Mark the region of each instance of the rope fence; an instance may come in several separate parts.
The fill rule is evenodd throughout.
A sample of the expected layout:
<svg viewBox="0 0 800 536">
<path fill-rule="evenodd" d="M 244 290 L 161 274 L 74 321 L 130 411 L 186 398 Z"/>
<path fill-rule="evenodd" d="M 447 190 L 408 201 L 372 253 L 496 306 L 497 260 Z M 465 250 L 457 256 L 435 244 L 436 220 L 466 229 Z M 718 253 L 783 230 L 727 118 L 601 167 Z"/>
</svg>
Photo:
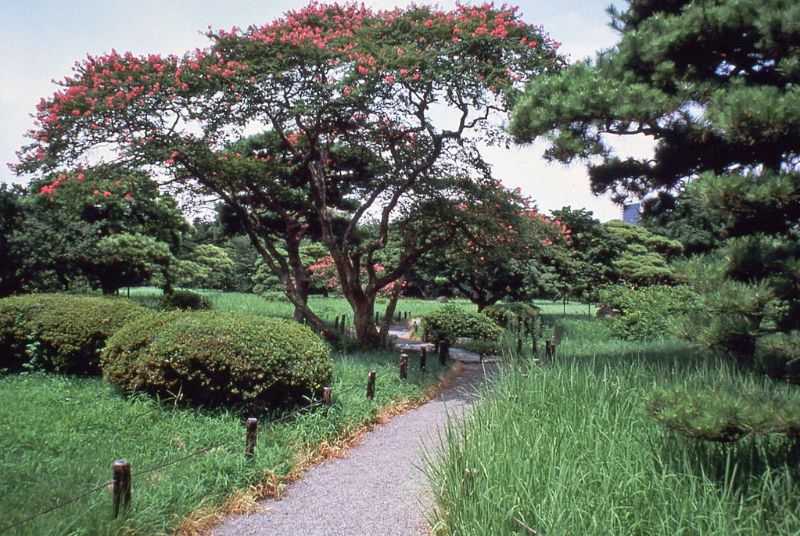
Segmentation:
<svg viewBox="0 0 800 536">
<path fill-rule="evenodd" d="M 201 448 L 190 453 L 132 473 L 130 463 L 123 459 L 115 460 L 112 465 L 113 478 L 62 502 L 43 509 L 19 521 L 0 527 L 0 535 L 26 524 L 44 515 L 64 508 L 97 492 L 111 487 L 113 491 L 113 518 L 117 518 L 120 510 L 126 510 L 130 507 L 132 482 L 134 478 L 203 456 L 213 451 L 233 446 L 233 441 L 225 441 L 214 445 Z M 318 406 L 332 406 L 332 387 L 324 387 L 322 399 L 310 403 L 274 419 L 260 423 L 264 427 L 273 426 L 291 419 Z M 249 459 L 254 458 L 259 422 L 254 418 L 248 418 L 245 423 L 245 445 L 244 454 Z M 367 376 L 366 389 L 362 386 L 354 385 L 338 388 L 337 393 L 355 394 L 359 391 L 365 394 L 368 399 L 374 399 L 376 391 L 376 370 L 370 370 Z M 407 379 L 408 349 L 401 350 L 399 366 L 401 379 Z M 426 347 L 420 351 L 420 367 L 424 372 Z"/>
<path fill-rule="evenodd" d="M 231 446 L 235 443 L 231 440 L 198 449 L 190 453 L 131 473 L 130 463 L 123 459 L 114 461 L 112 465 L 113 478 L 79 494 L 73 497 L 41 510 L 23 519 L 8 525 L 0 527 L 0 534 L 5 533 L 28 523 L 42 516 L 66 507 L 100 491 L 112 488 L 114 497 L 113 502 L 113 518 L 118 517 L 120 509 L 126 510 L 130 507 L 132 478 L 151 473 L 193 459 L 198 458 L 216 450 Z M 323 405 L 329 405 L 330 397 L 330 388 L 326 388 L 327 396 L 323 400 L 315 401 L 272 420 L 262 423 L 263 428 L 287 421 L 296 416 L 313 408 Z M 249 418 L 246 423 L 245 455 L 249 458 L 253 458 L 257 434 L 257 419 Z"/>
</svg>

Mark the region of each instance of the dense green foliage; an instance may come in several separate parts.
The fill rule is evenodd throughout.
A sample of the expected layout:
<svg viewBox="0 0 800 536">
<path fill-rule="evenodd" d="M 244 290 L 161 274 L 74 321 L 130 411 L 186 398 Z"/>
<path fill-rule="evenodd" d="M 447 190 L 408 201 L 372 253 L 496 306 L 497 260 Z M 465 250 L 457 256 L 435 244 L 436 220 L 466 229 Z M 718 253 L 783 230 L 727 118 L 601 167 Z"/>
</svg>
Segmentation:
<svg viewBox="0 0 800 536">
<path fill-rule="evenodd" d="M 672 287 L 657 285 L 633 289 L 620 285 L 603 287 L 600 291 L 600 299 L 604 307 L 618 311 L 618 315 L 614 317 L 611 323 L 612 331 L 616 336 L 626 339 L 646 340 L 657 338 L 670 338 L 674 336 L 675 326 L 680 324 L 688 314 L 696 309 L 700 297 L 687 287 L 683 286 Z"/>
<path fill-rule="evenodd" d="M 470 312 L 456 305 L 446 304 L 436 310 L 425 315 L 422 320 L 423 329 L 430 341 L 444 341 L 451 345 L 459 338 L 468 338 L 496 342 L 502 334 L 502 329 L 487 315 L 477 312 Z"/>
<path fill-rule="evenodd" d="M 575 64 L 554 76 L 533 81 L 516 108 L 512 129 L 521 140 L 546 135 L 552 143 L 546 154 L 559 160 L 587 159 L 594 192 L 614 192 L 619 199 L 659 194 L 647 208 L 661 212 L 648 220 L 652 226 L 685 241 L 690 252 L 711 252 L 694 264 L 692 272 L 673 274 L 678 278 L 713 280 L 711 285 L 692 285 L 703 299 L 691 321 L 691 332 L 706 346 L 727 352 L 743 364 L 753 365 L 759 339 L 800 329 L 800 242 L 800 176 L 797 165 L 800 157 L 800 63 L 799 4 L 790 0 L 640 0 L 612 12 L 613 26 L 621 33 L 621 42 L 592 61 Z M 656 144 L 653 156 L 620 159 L 609 146 L 612 135 L 643 135 L 651 136 Z M 797 353 L 784 363 L 797 362 Z"/>
<path fill-rule="evenodd" d="M 171 293 L 162 295 L 159 301 L 159 308 L 165 310 L 181 309 L 182 310 L 204 310 L 211 309 L 211 300 L 206 296 L 191 291 L 181 290 L 176 290 Z"/>
<path fill-rule="evenodd" d="M 50 175 L 32 181 L 26 189 L 4 193 L 6 201 L 14 201 L 3 210 L 13 210 L 13 226 L 3 231 L 7 257 L 3 275 L 3 295 L 25 291 L 47 291 L 71 289 L 97 288 L 108 294 L 115 292 L 121 287 L 142 284 L 153 274 L 166 270 L 187 226 L 173 198 L 158 191 L 158 185 L 146 174 L 108 166 L 102 166 L 91 170 L 86 169 Z"/>
<path fill-rule="evenodd" d="M 147 310 L 126 300 L 84 296 L 53 294 L 34 294 L 0 299 L 0 368 L 18 369 L 23 366 L 79 374 L 99 374 L 98 362 L 100 351 L 108 338 L 124 325 L 142 316 Z"/>
<path fill-rule="evenodd" d="M 558 321 L 565 331 L 555 360 L 543 366 L 520 365 L 502 370 L 464 423 L 451 426 L 443 453 L 432 453 L 427 464 L 437 502 L 433 523 L 437 535 L 521 534 L 575 535 L 580 534 L 641 534 L 671 536 L 678 534 L 732 534 L 736 535 L 795 534 L 800 530 L 800 485 L 794 439 L 753 436 L 737 443 L 724 444 L 693 441 L 662 427 L 643 410 L 654 389 L 672 389 L 687 383 L 702 389 L 745 393 L 756 398 L 772 399 L 776 386 L 782 394 L 774 400 L 787 399 L 796 410 L 800 398 L 794 385 L 775 386 L 770 380 L 741 371 L 727 362 L 696 351 L 679 340 L 628 343 L 611 337 L 602 320 L 566 318 Z"/>
<path fill-rule="evenodd" d="M 688 437 L 718 442 L 734 442 L 750 435 L 763 436 L 785 436 L 794 441 L 797 459 L 791 460 L 795 463 L 800 462 L 800 398 L 795 387 L 773 386 L 768 390 L 761 388 L 751 388 L 744 392 L 734 392 L 729 385 L 725 388 L 706 388 L 687 391 L 685 387 L 658 390 L 648 396 L 647 407 L 652 416 L 666 426 L 679 432 Z"/>
<path fill-rule="evenodd" d="M 520 302 L 501 302 L 485 308 L 481 312 L 493 320 L 499 325 L 505 328 L 513 326 L 525 326 L 530 330 L 540 317 L 540 308 L 534 305 Z"/>
<path fill-rule="evenodd" d="M 200 405 L 274 407 L 289 404 L 320 393 L 323 386 L 330 382 L 332 371 L 329 347 L 306 327 L 288 320 L 263 318 L 231 313 L 209 312 L 176 312 L 150 315 L 126 326 L 109 339 L 101 357 L 104 376 L 128 392 L 143 391 Z"/>
</svg>

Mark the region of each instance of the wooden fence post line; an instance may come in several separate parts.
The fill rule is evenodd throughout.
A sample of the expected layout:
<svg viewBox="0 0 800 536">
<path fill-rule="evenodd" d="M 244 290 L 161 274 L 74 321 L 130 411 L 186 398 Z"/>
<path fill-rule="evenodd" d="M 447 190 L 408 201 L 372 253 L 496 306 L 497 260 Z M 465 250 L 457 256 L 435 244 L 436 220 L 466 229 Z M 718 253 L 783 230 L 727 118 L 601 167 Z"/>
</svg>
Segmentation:
<svg viewBox="0 0 800 536">
<path fill-rule="evenodd" d="M 366 394 L 367 398 L 374 399 L 375 393 L 376 370 L 373 370 L 368 373 L 367 392 Z"/>
<path fill-rule="evenodd" d="M 114 519 L 118 517 L 120 507 L 126 511 L 129 509 L 131 500 L 131 472 L 129 462 L 123 459 L 120 459 L 113 462 L 112 466 L 113 476 L 113 501 Z"/>
<path fill-rule="evenodd" d="M 420 369 L 423 373 L 424 372 L 426 371 L 426 367 L 427 351 L 426 347 L 422 346 L 420 349 Z"/>
<path fill-rule="evenodd" d="M 407 369 L 409 357 L 405 351 L 400 354 L 400 372 L 399 370 L 400 379 L 407 379 Z"/>
<path fill-rule="evenodd" d="M 245 453 L 248 458 L 253 458 L 256 444 L 257 436 L 257 418 L 248 418 L 246 422 L 246 448 Z"/>
<path fill-rule="evenodd" d="M 327 406 L 331 406 L 331 387 L 324 387 L 323 390 L 323 404 Z"/>
</svg>

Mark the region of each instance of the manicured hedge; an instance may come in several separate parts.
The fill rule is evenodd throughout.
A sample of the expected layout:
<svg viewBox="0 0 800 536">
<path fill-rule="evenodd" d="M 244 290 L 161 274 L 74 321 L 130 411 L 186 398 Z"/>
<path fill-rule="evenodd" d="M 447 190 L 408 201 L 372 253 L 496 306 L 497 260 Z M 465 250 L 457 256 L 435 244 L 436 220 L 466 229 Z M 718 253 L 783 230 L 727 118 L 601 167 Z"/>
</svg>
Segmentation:
<svg viewBox="0 0 800 536">
<path fill-rule="evenodd" d="M 96 297 L 59 294 L 35 294 L 0 299 L 0 367 L 13 370 L 26 366 L 69 373 L 90 375 L 99 374 L 99 354 L 107 338 L 125 324 L 145 314 L 147 310 L 122 298 Z"/>
<path fill-rule="evenodd" d="M 194 292 L 181 290 L 176 290 L 171 293 L 163 295 L 159 300 L 159 308 L 165 310 L 206 310 L 211 309 L 211 302 L 209 298 Z"/>
<path fill-rule="evenodd" d="M 423 328 L 429 340 L 434 341 L 440 340 L 452 344 L 460 337 L 493 342 L 498 340 L 503 331 L 491 318 L 481 313 L 469 312 L 457 306 L 448 304 L 441 307 L 423 317 Z"/>
<path fill-rule="evenodd" d="M 163 397 L 180 399 L 198 405 L 235 407 L 239 406 L 274 407 L 300 401 L 303 397 L 319 393 L 324 385 L 331 381 L 332 367 L 329 346 L 307 327 L 289 320 L 219 312 L 170 312 L 153 314 L 123 328 L 109 340 L 101 358 L 104 376 L 127 392 L 144 391 Z"/>
</svg>

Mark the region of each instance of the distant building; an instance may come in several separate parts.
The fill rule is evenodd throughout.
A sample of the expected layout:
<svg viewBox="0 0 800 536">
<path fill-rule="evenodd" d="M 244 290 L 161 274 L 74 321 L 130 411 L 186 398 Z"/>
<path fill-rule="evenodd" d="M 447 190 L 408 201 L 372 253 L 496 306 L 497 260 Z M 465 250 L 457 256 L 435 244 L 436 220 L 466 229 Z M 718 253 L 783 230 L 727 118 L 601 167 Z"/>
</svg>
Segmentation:
<svg viewBox="0 0 800 536">
<path fill-rule="evenodd" d="M 630 204 L 624 204 L 623 206 L 622 217 L 623 221 L 632 225 L 639 225 L 641 216 L 641 203 L 632 203 Z"/>
</svg>

